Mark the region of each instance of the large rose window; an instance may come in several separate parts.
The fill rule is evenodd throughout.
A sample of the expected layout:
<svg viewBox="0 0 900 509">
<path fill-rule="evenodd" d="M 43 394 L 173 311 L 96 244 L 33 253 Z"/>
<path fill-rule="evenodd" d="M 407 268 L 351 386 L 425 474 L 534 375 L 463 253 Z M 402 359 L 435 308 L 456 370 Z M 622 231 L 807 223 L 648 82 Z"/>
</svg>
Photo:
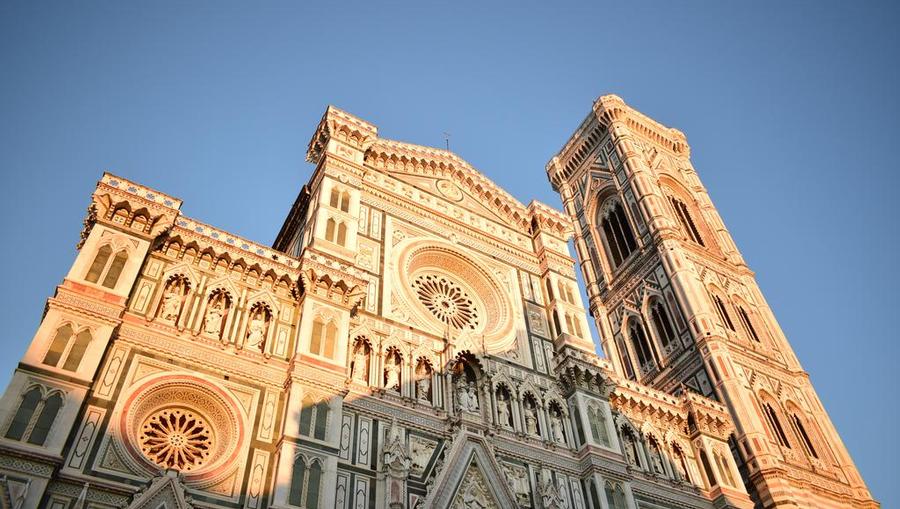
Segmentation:
<svg viewBox="0 0 900 509">
<path fill-rule="evenodd" d="M 173 408 L 161 410 L 152 414 L 145 422 L 139 435 L 140 451 L 160 467 L 176 469 L 185 473 L 202 466 L 209 459 L 213 444 L 212 429 L 199 414 L 186 409 Z"/>
<path fill-rule="evenodd" d="M 457 329 L 463 329 L 476 330 L 480 324 L 479 311 L 469 294 L 458 284 L 447 277 L 439 274 L 421 274 L 414 279 L 412 285 L 420 302 L 439 320 Z"/>
<path fill-rule="evenodd" d="M 471 255 L 464 254 L 451 245 L 430 240 L 405 240 L 396 247 L 397 259 L 395 266 L 396 296 L 411 313 L 413 318 L 436 334 L 443 334 L 449 331 L 453 335 L 467 334 L 481 342 L 492 352 L 507 350 L 515 347 L 515 334 L 512 317 L 513 313 L 508 291 L 495 273 L 500 274 L 498 269 L 490 270 L 491 262 L 480 260 Z"/>
<path fill-rule="evenodd" d="M 153 378 L 134 388 L 123 404 L 119 425 L 127 449 L 136 463 L 151 471 L 158 469 L 173 469 L 184 473 L 189 480 L 212 479 L 225 474 L 234 464 L 246 439 L 244 419 L 238 404 L 227 391 L 198 376 L 173 374 Z"/>
</svg>

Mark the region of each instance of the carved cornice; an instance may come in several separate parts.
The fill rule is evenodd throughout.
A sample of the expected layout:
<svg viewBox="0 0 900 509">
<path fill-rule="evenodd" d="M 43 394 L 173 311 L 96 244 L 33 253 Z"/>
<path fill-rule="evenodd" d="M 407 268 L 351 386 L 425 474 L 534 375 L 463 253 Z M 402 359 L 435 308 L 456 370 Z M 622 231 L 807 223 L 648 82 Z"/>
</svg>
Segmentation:
<svg viewBox="0 0 900 509">
<path fill-rule="evenodd" d="M 304 251 L 300 263 L 301 280 L 303 285 L 303 291 L 352 309 L 357 306 L 365 295 L 368 284 L 365 274 L 354 266 L 324 253 L 309 248 Z"/>
<path fill-rule="evenodd" d="M 178 214 L 182 201 L 115 175 L 105 172 L 98 183 L 92 197 L 95 214 L 89 214 L 89 219 L 92 215 L 98 221 L 114 225 L 113 216 L 116 210 L 124 208 L 130 213 L 145 210 L 149 217 L 146 226 L 141 229 L 131 229 L 137 233 L 153 237 L 171 226 Z"/>
<path fill-rule="evenodd" d="M 377 127 L 333 106 L 328 106 L 320 121 L 312 138 L 309 143 L 307 153 L 307 161 L 317 165 L 330 140 L 335 140 L 363 151 L 377 138 Z"/>
</svg>

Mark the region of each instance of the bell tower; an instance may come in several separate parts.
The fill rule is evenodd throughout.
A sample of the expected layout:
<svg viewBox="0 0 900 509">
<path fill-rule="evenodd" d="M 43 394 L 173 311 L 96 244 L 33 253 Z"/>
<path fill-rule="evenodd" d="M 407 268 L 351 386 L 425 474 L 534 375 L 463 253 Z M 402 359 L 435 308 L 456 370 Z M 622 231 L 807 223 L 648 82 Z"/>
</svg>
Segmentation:
<svg viewBox="0 0 900 509">
<path fill-rule="evenodd" d="M 628 106 L 616 95 L 602 96 L 563 148 L 547 165 L 547 173 L 575 227 L 575 248 L 587 288 L 590 312 L 600 333 L 602 349 L 616 371 L 623 376 L 671 393 L 690 391 L 717 399 L 727 406 L 737 426 L 730 443 L 748 490 L 759 508 L 877 507 L 809 380 L 772 313 L 690 161 L 690 150 L 683 132 L 662 125 Z"/>
</svg>

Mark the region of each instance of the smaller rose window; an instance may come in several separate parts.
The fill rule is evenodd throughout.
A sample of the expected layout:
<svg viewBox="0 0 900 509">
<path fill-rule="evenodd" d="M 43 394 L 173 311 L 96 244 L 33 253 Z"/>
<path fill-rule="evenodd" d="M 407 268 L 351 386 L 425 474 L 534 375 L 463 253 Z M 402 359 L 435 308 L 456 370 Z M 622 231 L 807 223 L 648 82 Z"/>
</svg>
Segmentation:
<svg viewBox="0 0 900 509">
<path fill-rule="evenodd" d="M 142 454 L 161 467 L 176 469 L 180 471 L 188 472 L 202 466 L 209 458 L 213 443 L 211 429 L 202 417 L 188 410 L 170 408 L 155 412 L 142 425 L 139 441 Z"/>
<path fill-rule="evenodd" d="M 459 285 L 443 276 L 434 274 L 421 274 L 414 279 L 412 285 L 420 302 L 439 320 L 458 329 L 465 329 L 476 330 L 480 324 L 480 316 L 478 310 L 469 294 Z"/>
</svg>

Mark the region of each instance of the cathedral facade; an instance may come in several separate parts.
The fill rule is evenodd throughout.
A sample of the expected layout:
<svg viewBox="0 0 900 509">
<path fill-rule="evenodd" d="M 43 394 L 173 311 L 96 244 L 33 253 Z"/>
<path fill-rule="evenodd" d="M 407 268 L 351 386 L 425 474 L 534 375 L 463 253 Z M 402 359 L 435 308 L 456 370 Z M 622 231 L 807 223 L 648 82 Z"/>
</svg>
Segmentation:
<svg viewBox="0 0 900 509">
<path fill-rule="evenodd" d="M 3 396 L 0 415 L 0 507 L 68 509 L 306 508 L 351 509 L 448 508 L 616 509 L 877 507 L 692 167 L 685 136 L 636 112 L 616 96 L 603 96 L 546 170 L 553 187 L 562 197 L 564 213 L 536 201 L 525 206 L 450 151 L 381 139 L 375 125 L 329 106 L 310 141 L 307 157 L 315 166 L 272 246 L 258 244 L 183 215 L 179 199 L 107 173 L 96 184 L 73 265 L 48 301 L 40 325 Z M 588 319 L 594 319 L 604 357 L 597 355 Z M 583 274 L 588 302 L 583 302 L 575 270 Z"/>
</svg>

